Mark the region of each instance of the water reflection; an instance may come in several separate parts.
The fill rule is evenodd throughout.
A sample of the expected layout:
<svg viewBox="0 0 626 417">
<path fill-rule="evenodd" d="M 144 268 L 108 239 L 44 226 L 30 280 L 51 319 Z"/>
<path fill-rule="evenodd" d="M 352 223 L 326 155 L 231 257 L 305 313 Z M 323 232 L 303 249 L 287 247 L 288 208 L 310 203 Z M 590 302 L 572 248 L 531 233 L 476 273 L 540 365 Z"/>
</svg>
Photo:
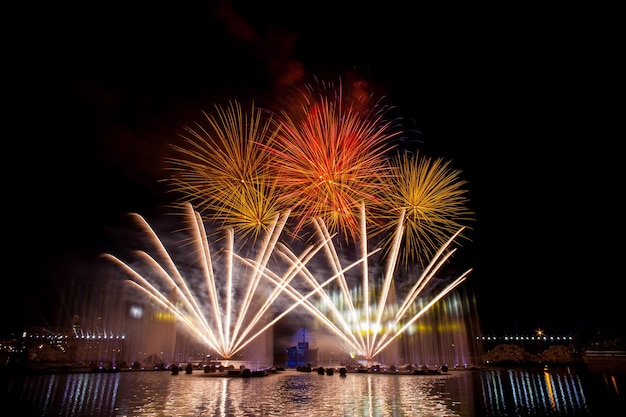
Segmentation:
<svg viewBox="0 0 626 417">
<path fill-rule="evenodd" d="M 566 369 L 559 373 L 544 371 L 515 370 L 497 371 L 482 371 L 481 390 L 483 394 L 483 403 L 487 414 L 496 416 L 505 415 L 571 415 L 577 413 L 588 412 L 588 407 L 580 377 Z"/>
<path fill-rule="evenodd" d="M 111 375 L 84 373 L 65 375 L 45 375 L 14 377 L 2 384 L 3 393 L 8 396 L 3 403 L 17 407 L 20 415 L 28 416 L 33 415 L 86 416 L 104 416 L 113 415 L 113 405 L 119 389 L 120 378 Z"/>
<path fill-rule="evenodd" d="M 142 383 L 134 381 L 126 386 L 123 385 L 136 378 L 120 375 L 127 380 L 119 386 L 126 392 L 123 398 L 118 398 L 116 409 L 117 415 L 185 415 L 203 413 L 219 416 L 244 416 L 257 415 L 300 416 L 304 413 L 310 416 L 352 416 L 359 415 L 384 416 L 427 415 L 437 416 L 456 415 L 451 399 L 438 392 L 443 380 L 451 376 L 434 377 L 388 376 L 356 374 L 350 374 L 346 377 L 330 376 L 287 371 L 280 374 L 259 378 L 225 378 L 198 376 L 176 378 L 171 376 L 153 372 L 141 376 Z"/>
<path fill-rule="evenodd" d="M 611 382 L 604 386 L 588 375 L 580 375 L 568 368 L 547 371 L 535 370 L 510 370 L 452 371 L 448 374 L 423 376 L 366 374 L 350 373 L 346 376 L 286 371 L 264 377 L 241 378 L 208 376 L 202 372 L 177 375 L 159 371 L 44 375 L 29 375 L 1 377 L 3 400 L 24 415 L 87 416 L 153 416 L 178 415 L 249 416 L 253 415 L 276 416 L 388 416 L 532 416 L 540 415 L 567 416 L 594 415 L 600 410 L 608 410 L 624 399 L 614 393 L 624 389 L 622 379 L 602 377 Z M 607 386 L 614 387 L 612 402 L 606 403 L 607 395 L 597 396 L 597 389 L 606 390 Z M 589 399 L 591 391 L 596 401 Z"/>
</svg>

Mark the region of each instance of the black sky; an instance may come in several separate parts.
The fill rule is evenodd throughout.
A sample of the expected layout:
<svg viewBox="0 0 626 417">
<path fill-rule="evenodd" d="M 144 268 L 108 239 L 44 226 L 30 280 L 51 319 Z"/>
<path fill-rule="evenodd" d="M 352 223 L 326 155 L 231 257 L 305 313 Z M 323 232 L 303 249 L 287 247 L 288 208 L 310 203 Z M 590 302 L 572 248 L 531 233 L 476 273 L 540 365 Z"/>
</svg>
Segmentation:
<svg viewBox="0 0 626 417">
<path fill-rule="evenodd" d="M 315 76 L 332 81 L 357 79 L 368 83 L 374 94 L 384 96 L 417 132 L 422 153 L 451 160 L 467 179 L 476 220 L 472 243 L 465 245 L 460 261 L 475 269 L 466 284 L 476 295 L 485 333 L 524 333 L 541 327 L 555 334 L 623 330 L 619 285 L 623 278 L 620 264 L 621 211 L 616 203 L 622 188 L 616 149 L 624 133 L 618 126 L 620 66 L 610 11 L 592 10 L 501 9 L 405 7 L 405 2 L 385 2 L 372 7 L 325 1 L 286 7 L 281 4 L 189 1 L 161 4 L 150 2 L 93 2 L 76 7 L 54 6 L 14 13 L 19 24 L 6 54 L 5 195 L 7 262 L 3 330 L 13 330 L 45 315 L 46 298 L 53 298 L 75 262 L 83 269 L 93 255 L 109 249 L 108 229 L 127 211 L 156 216 L 168 201 L 163 184 L 163 156 L 184 125 L 200 120 L 202 111 L 230 99 L 270 101 L 284 88 Z"/>
</svg>

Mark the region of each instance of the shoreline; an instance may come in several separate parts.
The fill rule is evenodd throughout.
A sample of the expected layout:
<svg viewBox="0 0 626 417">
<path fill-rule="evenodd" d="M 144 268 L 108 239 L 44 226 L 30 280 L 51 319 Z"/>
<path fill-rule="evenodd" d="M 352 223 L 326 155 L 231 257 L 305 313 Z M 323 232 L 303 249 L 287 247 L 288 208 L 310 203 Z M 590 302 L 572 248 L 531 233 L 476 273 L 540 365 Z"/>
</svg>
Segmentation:
<svg viewBox="0 0 626 417">
<path fill-rule="evenodd" d="M 335 373 L 340 374 L 344 368 L 346 373 L 361 373 L 395 375 L 442 375 L 460 371 L 477 371 L 495 369 L 504 369 L 525 368 L 530 369 L 545 368 L 543 369 L 570 367 L 586 370 L 590 372 L 611 372 L 626 373 L 626 351 L 600 351 L 581 355 L 581 359 L 571 362 L 528 362 L 506 361 L 463 368 L 431 368 L 425 369 L 417 368 L 409 369 L 389 367 L 367 368 L 356 368 L 342 365 L 312 367 L 306 370 L 295 368 L 273 367 L 255 370 L 249 369 L 225 369 L 206 372 L 204 368 L 194 367 L 191 373 L 214 377 L 264 376 L 269 374 L 287 371 L 310 373 L 319 373 L 321 367 L 324 373 Z M 145 369 L 129 368 L 95 368 L 81 365 L 61 364 L 23 364 L 19 365 L 0 365 L 0 375 L 28 375 L 51 374 L 96 373 L 156 372 L 166 372 L 173 375 L 187 373 L 184 367 L 177 372 L 172 372 L 171 368 L 149 368 Z"/>
</svg>

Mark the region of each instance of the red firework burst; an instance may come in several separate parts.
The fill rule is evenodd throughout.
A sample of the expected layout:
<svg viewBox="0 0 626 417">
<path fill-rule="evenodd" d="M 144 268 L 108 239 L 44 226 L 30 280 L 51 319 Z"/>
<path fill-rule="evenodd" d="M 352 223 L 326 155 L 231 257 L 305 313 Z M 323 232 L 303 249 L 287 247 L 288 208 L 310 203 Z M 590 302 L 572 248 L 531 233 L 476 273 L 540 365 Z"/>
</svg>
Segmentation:
<svg viewBox="0 0 626 417">
<path fill-rule="evenodd" d="M 270 151 L 275 157 L 273 165 L 278 185 L 282 189 L 281 206 L 289 207 L 297 218 L 297 224 L 292 232 L 296 234 L 314 218 L 322 218 L 332 232 L 339 231 L 346 239 L 354 238 L 359 228 L 359 213 L 361 202 L 365 202 L 368 208 L 379 200 L 379 194 L 384 192 L 385 183 L 381 179 L 389 174 L 385 162 L 389 151 L 394 148 L 393 139 L 400 134 L 393 121 L 384 118 L 389 108 L 382 105 L 380 99 L 372 105 L 370 96 L 355 95 L 331 84 L 322 83 L 299 90 L 295 101 L 279 113 L 275 120 L 277 124 L 277 134 Z"/>
</svg>

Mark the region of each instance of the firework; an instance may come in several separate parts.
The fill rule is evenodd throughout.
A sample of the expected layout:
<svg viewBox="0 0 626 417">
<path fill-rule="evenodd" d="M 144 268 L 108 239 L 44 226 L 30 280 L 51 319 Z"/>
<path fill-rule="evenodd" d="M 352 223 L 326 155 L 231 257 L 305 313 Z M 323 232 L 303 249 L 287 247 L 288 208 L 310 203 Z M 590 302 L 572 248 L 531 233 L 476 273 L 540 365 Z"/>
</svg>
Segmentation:
<svg viewBox="0 0 626 417">
<path fill-rule="evenodd" d="M 468 209 L 465 186 L 467 182 L 460 178 L 460 171 L 451 169 L 450 162 L 440 158 L 435 160 L 415 154 L 401 153 L 390 159 L 390 170 L 396 174 L 383 177 L 386 184 L 386 191 L 381 206 L 382 212 L 378 215 L 384 218 L 383 225 L 379 231 L 383 236 L 382 245 L 386 254 L 393 244 L 393 232 L 401 221 L 404 229 L 404 248 L 400 259 L 406 264 L 416 262 L 423 266 L 434 255 L 434 249 L 442 245 L 463 226 L 463 222 L 471 222 L 473 213 Z"/>
<path fill-rule="evenodd" d="M 442 266 L 456 251 L 447 249 L 462 230 L 457 231 L 441 246 L 428 265 L 411 284 L 410 290 L 402 292 L 403 298 L 395 292 L 396 267 L 404 221 L 398 220 L 381 284 L 375 284 L 370 276 L 376 275 L 370 268 L 368 259 L 381 248 L 368 251 L 365 206 L 362 202 L 359 221 L 360 257 L 348 265 L 341 261 L 331 235 L 322 219 L 314 219 L 318 240 L 297 255 L 279 239 L 290 213 L 275 218 L 267 229 L 253 259 L 237 254 L 234 234 L 230 228 L 219 258 L 213 254 L 201 216 L 186 204 L 189 240 L 194 257 L 193 268 L 198 273 L 192 273 L 186 261 L 184 271 L 179 267 L 155 232 L 140 215 L 133 215 L 155 250 L 136 251 L 136 258 L 131 264 L 109 254 L 104 255 L 128 274 L 131 286 L 148 296 L 181 326 L 225 359 L 230 359 L 286 315 L 300 306 L 310 313 L 339 338 L 351 353 L 369 362 L 406 331 L 436 303 L 463 282 L 471 270 L 467 271 L 432 296 L 424 297 L 424 291 L 432 287 L 431 282 Z M 357 266 L 362 272 L 359 284 L 346 275 Z M 318 253 L 324 254 L 329 266 L 320 273 Z M 281 308 L 270 316 L 271 308 L 280 302 Z M 316 275 L 308 267 L 315 264 Z M 288 297 L 291 301 L 285 305 L 283 297 Z"/>
<path fill-rule="evenodd" d="M 182 195 L 183 203 L 189 202 L 207 218 L 221 223 L 224 228 L 233 228 L 247 235 L 257 236 L 270 225 L 279 213 L 276 182 L 269 176 L 268 167 L 273 159 L 260 144 L 271 145 L 275 132 L 272 128 L 271 116 L 252 105 L 249 114 L 243 112 L 240 103 L 233 101 L 225 108 L 215 105 L 215 114 L 204 113 L 207 124 L 196 123 L 194 128 L 184 127 L 187 133 L 182 136 L 186 146 L 171 145 L 177 156 L 165 160 L 173 174 L 170 179 L 172 187 Z"/>
<path fill-rule="evenodd" d="M 449 249 L 452 243 L 462 231 L 462 228 L 452 235 L 437 251 L 428 264 L 410 285 L 410 289 L 401 296 L 395 292 L 396 268 L 404 222 L 402 218 L 397 221 L 389 258 L 387 257 L 382 284 L 375 285 L 370 277 L 374 275 L 370 269 L 368 259 L 381 248 L 368 252 L 364 203 L 360 211 L 359 237 L 360 243 L 360 258 L 348 265 L 343 265 L 328 229 L 321 219 L 316 219 L 314 224 L 319 238 L 316 250 L 297 256 L 285 245 L 276 245 L 276 252 L 304 281 L 304 286 L 309 290 L 293 288 L 293 280 L 279 277 L 268 270 L 264 271 L 265 276 L 276 285 L 285 288 L 285 293 L 293 297 L 296 303 L 276 317 L 276 321 L 300 304 L 333 333 L 351 353 L 369 363 L 395 340 L 405 332 L 436 303 L 450 293 L 463 282 L 471 271 L 470 268 L 444 287 L 433 291 L 431 282 L 456 249 Z M 312 274 L 307 266 L 322 247 L 330 267 L 328 277 Z M 346 273 L 359 265 L 362 272 L 360 285 L 347 278 Z M 424 296 L 427 289 L 435 295 Z M 246 261 L 249 265 L 259 267 L 250 261 Z"/>
<path fill-rule="evenodd" d="M 254 262 L 255 268 L 241 268 L 235 248 L 236 243 L 232 229 L 226 230 L 227 238 L 224 245 L 218 249 L 221 254 L 218 258 L 212 253 L 206 230 L 199 213 L 194 211 L 190 204 L 184 204 L 188 226 L 189 242 L 195 257 L 193 263 L 200 275 L 179 268 L 160 238 L 145 220 L 137 214 L 131 214 L 151 244 L 147 250 L 137 251 L 132 264 L 109 254 L 103 256 L 122 268 L 129 276 L 129 284 L 151 299 L 170 316 L 174 317 L 178 325 L 226 359 L 230 359 L 274 324 L 276 319 L 267 324 L 266 313 L 283 292 L 284 287 L 293 276 L 278 279 L 278 284 L 271 286 L 264 281 L 260 271 L 266 268 L 289 214 L 274 218 L 265 233 L 255 259 L 247 262 Z"/>
<path fill-rule="evenodd" d="M 130 273 L 132 283 L 175 316 L 177 321 L 225 358 L 229 358 L 295 308 L 301 306 L 334 332 L 353 353 L 370 361 L 410 327 L 425 312 L 464 281 L 470 269 L 430 297 L 423 292 L 455 250 L 449 246 L 464 230 L 463 222 L 472 220 L 459 171 L 449 169 L 450 162 L 399 153 L 389 158 L 401 133 L 394 121 L 386 119 L 389 108 L 368 96 L 321 82 L 296 91 L 295 99 L 278 112 L 264 112 L 253 105 L 247 114 L 236 101 L 225 108 L 215 105 L 215 115 L 204 113 L 206 121 L 185 128 L 184 145 L 172 145 L 177 156 L 167 159 L 172 188 L 183 196 L 182 204 L 191 219 L 188 231 L 204 285 L 187 281 L 147 223 L 140 218 L 142 227 L 148 231 L 159 250 L 157 259 L 142 251 L 139 256 L 151 272 L 149 277 L 113 256 L 108 256 Z M 201 212 L 206 221 L 217 224 L 227 237 L 219 272 L 210 250 Z M 293 236 L 302 237 L 308 228 L 318 237 L 299 256 L 278 239 L 284 229 Z M 419 276 L 404 275 L 402 285 L 412 286 L 408 292 L 396 295 L 395 285 L 397 265 L 416 261 L 421 265 Z M 360 248 L 360 258 L 345 267 L 335 246 L 336 235 Z M 235 252 L 235 240 L 244 248 L 247 236 L 264 237 L 261 246 L 251 248 L 258 255 L 252 260 Z M 369 282 L 378 272 L 369 268 L 369 256 L 380 252 L 385 263 L 382 281 Z M 290 301 L 275 317 L 268 319 L 271 305 L 284 296 Z M 329 268 L 320 273 L 317 266 L 309 268 L 318 253 L 325 253 Z M 162 295 L 163 287 L 177 288 L 177 304 Z M 372 236 L 383 236 L 375 250 L 368 252 L 368 242 Z M 358 283 L 348 271 L 358 266 L 363 271 Z M 269 260 L 281 259 L 283 264 L 273 265 Z"/>
<path fill-rule="evenodd" d="M 377 101 L 371 106 L 369 97 L 345 94 L 342 85 L 336 88 L 331 84 L 318 83 L 297 91 L 296 98 L 275 117 L 277 135 L 268 150 L 275 158 L 271 166 L 281 190 L 281 205 L 288 207 L 298 219 L 292 233 L 298 234 L 306 224 L 310 224 L 315 218 L 322 218 L 331 231 L 339 231 L 346 239 L 356 237 L 359 228 L 358 215 L 361 202 L 366 202 L 368 208 L 378 201 L 386 183 L 381 181 L 388 173 L 385 162 L 389 151 L 393 148 L 393 141 L 400 132 L 394 129 L 394 122 L 383 119 L 389 108 Z"/>
<path fill-rule="evenodd" d="M 256 238 L 280 212 L 290 211 L 291 215 L 286 232 L 301 239 L 314 229 L 315 219 L 322 219 L 332 233 L 336 232 L 347 241 L 354 241 L 359 232 L 358 212 L 364 202 L 370 235 L 379 237 L 385 255 L 389 251 L 400 212 L 404 210 L 404 235 L 401 261 L 406 265 L 417 263 L 422 266 L 444 242 L 470 219 L 472 214 L 467 207 L 465 184 L 460 178 L 460 171 L 450 170 L 450 162 L 405 154 L 390 155 L 395 141 L 401 134 L 394 121 L 385 119 L 389 109 L 371 97 L 333 84 L 320 82 L 295 91 L 295 95 L 281 111 L 272 113 L 261 111 L 253 106 L 247 115 L 235 101 L 226 109 L 216 106 L 216 115 L 204 114 L 209 126 L 197 123 L 194 129 L 186 127 L 185 146 L 173 146 L 179 157 L 168 159 L 173 175 L 170 182 L 183 196 L 183 203 L 190 202 L 208 219 Z"/>
</svg>

